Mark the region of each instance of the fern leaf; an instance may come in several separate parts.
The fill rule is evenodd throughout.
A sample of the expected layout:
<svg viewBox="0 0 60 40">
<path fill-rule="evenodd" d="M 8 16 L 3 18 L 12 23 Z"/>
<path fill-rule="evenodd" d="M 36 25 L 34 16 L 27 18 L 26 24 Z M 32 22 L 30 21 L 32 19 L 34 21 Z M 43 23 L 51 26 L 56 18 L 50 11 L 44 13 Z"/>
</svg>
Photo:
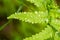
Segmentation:
<svg viewBox="0 0 60 40">
<path fill-rule="evenodd" d="M 60 29 L 60 20 L 56 19 L 52 19 L 51 22 L 51 26 L 52 24 L 54 28 L 59 31 Z"/>
<path fill-rule="evenodd" d="M 13 19 L 11 18 L 16 19 L 17 19 L 27 22 L 34 24 L 32 23 L 43 23 L 48 22 L 47 15 L 48 17 L 48 13 L 46 12 L 39 12 L 35 11 L 37 12 L 22 12 L 14 14 L 13 14 L 7 18 L 9 19 Z"/>
<path fill-rule="evenodd" d="M 54 40 L 60 40 L 60 32 L 56 32 L 54 38 Z"/>
<path fill-rule="evenodd" d="M 41 11 L 45 11 L 51 9 L 57 8 L 55 1 L 56 0 L 26 0 L 32 3 L 34 3 L 34 5 L 36 5 L 39 9 Z"/>
<path fill-rule="evenodd" d="M 34 3 L 34 6 L 35 4 L 38 8 L 39 6 L 40 11 L 46 11 L 46 0 L 26 0 L 32 3 Z"/>
<path fill-rule="evenodd" d="M 47 27 L 47 28 L 38 34 L 31 36 L 33 37 L 26 38 L 23 40 L 43 40 L 51 37 L 52 35 L 52 28 L 48 26 Z"/>
<path fill-rule="evenodd" d="M 36 6 L 40 7 L 44 1 L 45 0 L 26 0 L 28 1 L 35 4 Z"/>
</svg>

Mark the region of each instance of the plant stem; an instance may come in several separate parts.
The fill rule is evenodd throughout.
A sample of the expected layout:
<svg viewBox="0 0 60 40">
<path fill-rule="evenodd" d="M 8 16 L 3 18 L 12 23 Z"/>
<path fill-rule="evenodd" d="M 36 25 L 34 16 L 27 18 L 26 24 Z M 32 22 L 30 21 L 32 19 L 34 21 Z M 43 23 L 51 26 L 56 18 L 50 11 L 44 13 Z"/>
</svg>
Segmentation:
<svg viewBox="0 0 60 40">
<path fill-rule="evenodd" d="M 9 20 L 9 21 L 0 27 L 0 31 L 4 29 L 12 20 Z"/>
</svg>

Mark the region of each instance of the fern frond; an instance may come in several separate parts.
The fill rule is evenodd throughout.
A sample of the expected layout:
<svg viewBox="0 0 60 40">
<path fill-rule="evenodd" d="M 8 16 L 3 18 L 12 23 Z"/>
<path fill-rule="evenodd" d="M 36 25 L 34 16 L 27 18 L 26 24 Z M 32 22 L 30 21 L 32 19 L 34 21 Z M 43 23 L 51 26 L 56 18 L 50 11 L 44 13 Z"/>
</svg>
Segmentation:
<svg viewBox="0 0 60 40">
<path fill-rule="evenodd" d="M 52 19 L 51 21 L 51 25 L 53 25 L 53 26 L 56 30 L 60 30 L 60 20 L 56 19 Z"/>
<path fill-rule="evenodd" d="M 26 38 L 23 40 L 42 40 L 52 37 L 52 28 L 48 26 L 46 26 L 48 27 L 44 29 L 46 30 L 44 30 L 38 34 L 34 35 L 31 36 L 33 37 Z"/>
<path fill-rule="evenodd" d="M 26 0 L 32 3 L 34 3 L 34 6 L 35 4 L 38 8 L 39 6 L 40 11 L 46 11 L 46 0 Z"/>
<path fill-rule="evenodd" d="M 41 7 L 42 3 L 47 1 L 41 0 L 26 0 L 28 1 L 35 4 L 37 7 Z"/>
<path fill-rule="evenodd" d="M 56 32 L 54 38 L 54 40 L 60 40 L 60 32 Z"/>
<path fill-rule="evenodd" d="M 22 12 L 14 14 L 12 14 L 12 15 L 7 18 L 9 19 L 13 19 L 11 18 L 15 19 L 18 19 L 26 22 L 33 23 L 44 23 L 48 21 L 47 17 L 48 15 L 48 13 L 46 12 L 39 12 L 35 11 L 37 12 Z"/>
<path fill-rule="evenodd" d="M 55 0 L 26 0 L 32 3 L 34 3 L 34 5 L 36 5 L 38 7 L 40 11 L 44 11 L 52 9 L 56 9 L 57 8 L 57 4 L 56 6 Z"/>
</svg>

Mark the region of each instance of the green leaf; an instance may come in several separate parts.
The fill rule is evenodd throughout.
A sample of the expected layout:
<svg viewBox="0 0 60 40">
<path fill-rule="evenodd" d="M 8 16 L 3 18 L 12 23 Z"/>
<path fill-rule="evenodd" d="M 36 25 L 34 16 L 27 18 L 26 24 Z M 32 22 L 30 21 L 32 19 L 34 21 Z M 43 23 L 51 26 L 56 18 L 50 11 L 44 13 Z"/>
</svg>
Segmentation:
<svg viewBox="0 0 60 40">
<path fill-rule="evenodd" d="M 41 30 L 43 31 L 35 35 L 32 35 L 32 37 L 26 38 L 23 40 L 42 40 L 52 37 L 52 28 L 48 26 L 46 26 L 48 27 L 44 29 L 46 30 Z"/>
<path fill-rule="evenodd" d="M 60 32 L 56 32 L 54 38 L 54 40 L 60 40 Z"/>
<path fill-rule="evenodd" d="M 47 15 L 48 17 L 48 13 L 46 12 L 42 12 L 38 11 L 40 12 L 34 11 L 36 12 L 22 12 L 14 14 L 13 14 L 7 18 L 10 19 L 17 19 L 27 22 L 34 24 L 32 23 L 43 23 L 48 22 Z"/>
<path fill-rule="evenodd" d="M 39 6 L 40 11 L 46 11 L 46 2 L 47 4 L 46 0 L 26 0 L 32 3 L 34 3 L 34 6 L 35 4 L 38 8 Z"/>
<path fill-rule="evenodd" d="M 52 24 L 54 28 L 59 31 L 60 29 L 60 20 L 56 19 L 52 19 L 51 22 L 51 26 Z"/>
</svg>

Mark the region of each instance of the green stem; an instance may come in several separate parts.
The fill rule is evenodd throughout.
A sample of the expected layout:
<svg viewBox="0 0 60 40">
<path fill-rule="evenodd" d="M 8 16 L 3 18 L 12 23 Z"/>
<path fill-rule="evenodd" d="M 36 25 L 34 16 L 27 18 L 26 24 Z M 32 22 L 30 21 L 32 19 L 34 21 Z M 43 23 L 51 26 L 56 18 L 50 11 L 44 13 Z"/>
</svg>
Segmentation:
<svg viewBox="0 0 60 40">
<path fill-rule="evenodd" d="M 11 21 L 10 19 L 9 21 L 0 27 L 0 31 L 4 29 Z"/>
</svg>

